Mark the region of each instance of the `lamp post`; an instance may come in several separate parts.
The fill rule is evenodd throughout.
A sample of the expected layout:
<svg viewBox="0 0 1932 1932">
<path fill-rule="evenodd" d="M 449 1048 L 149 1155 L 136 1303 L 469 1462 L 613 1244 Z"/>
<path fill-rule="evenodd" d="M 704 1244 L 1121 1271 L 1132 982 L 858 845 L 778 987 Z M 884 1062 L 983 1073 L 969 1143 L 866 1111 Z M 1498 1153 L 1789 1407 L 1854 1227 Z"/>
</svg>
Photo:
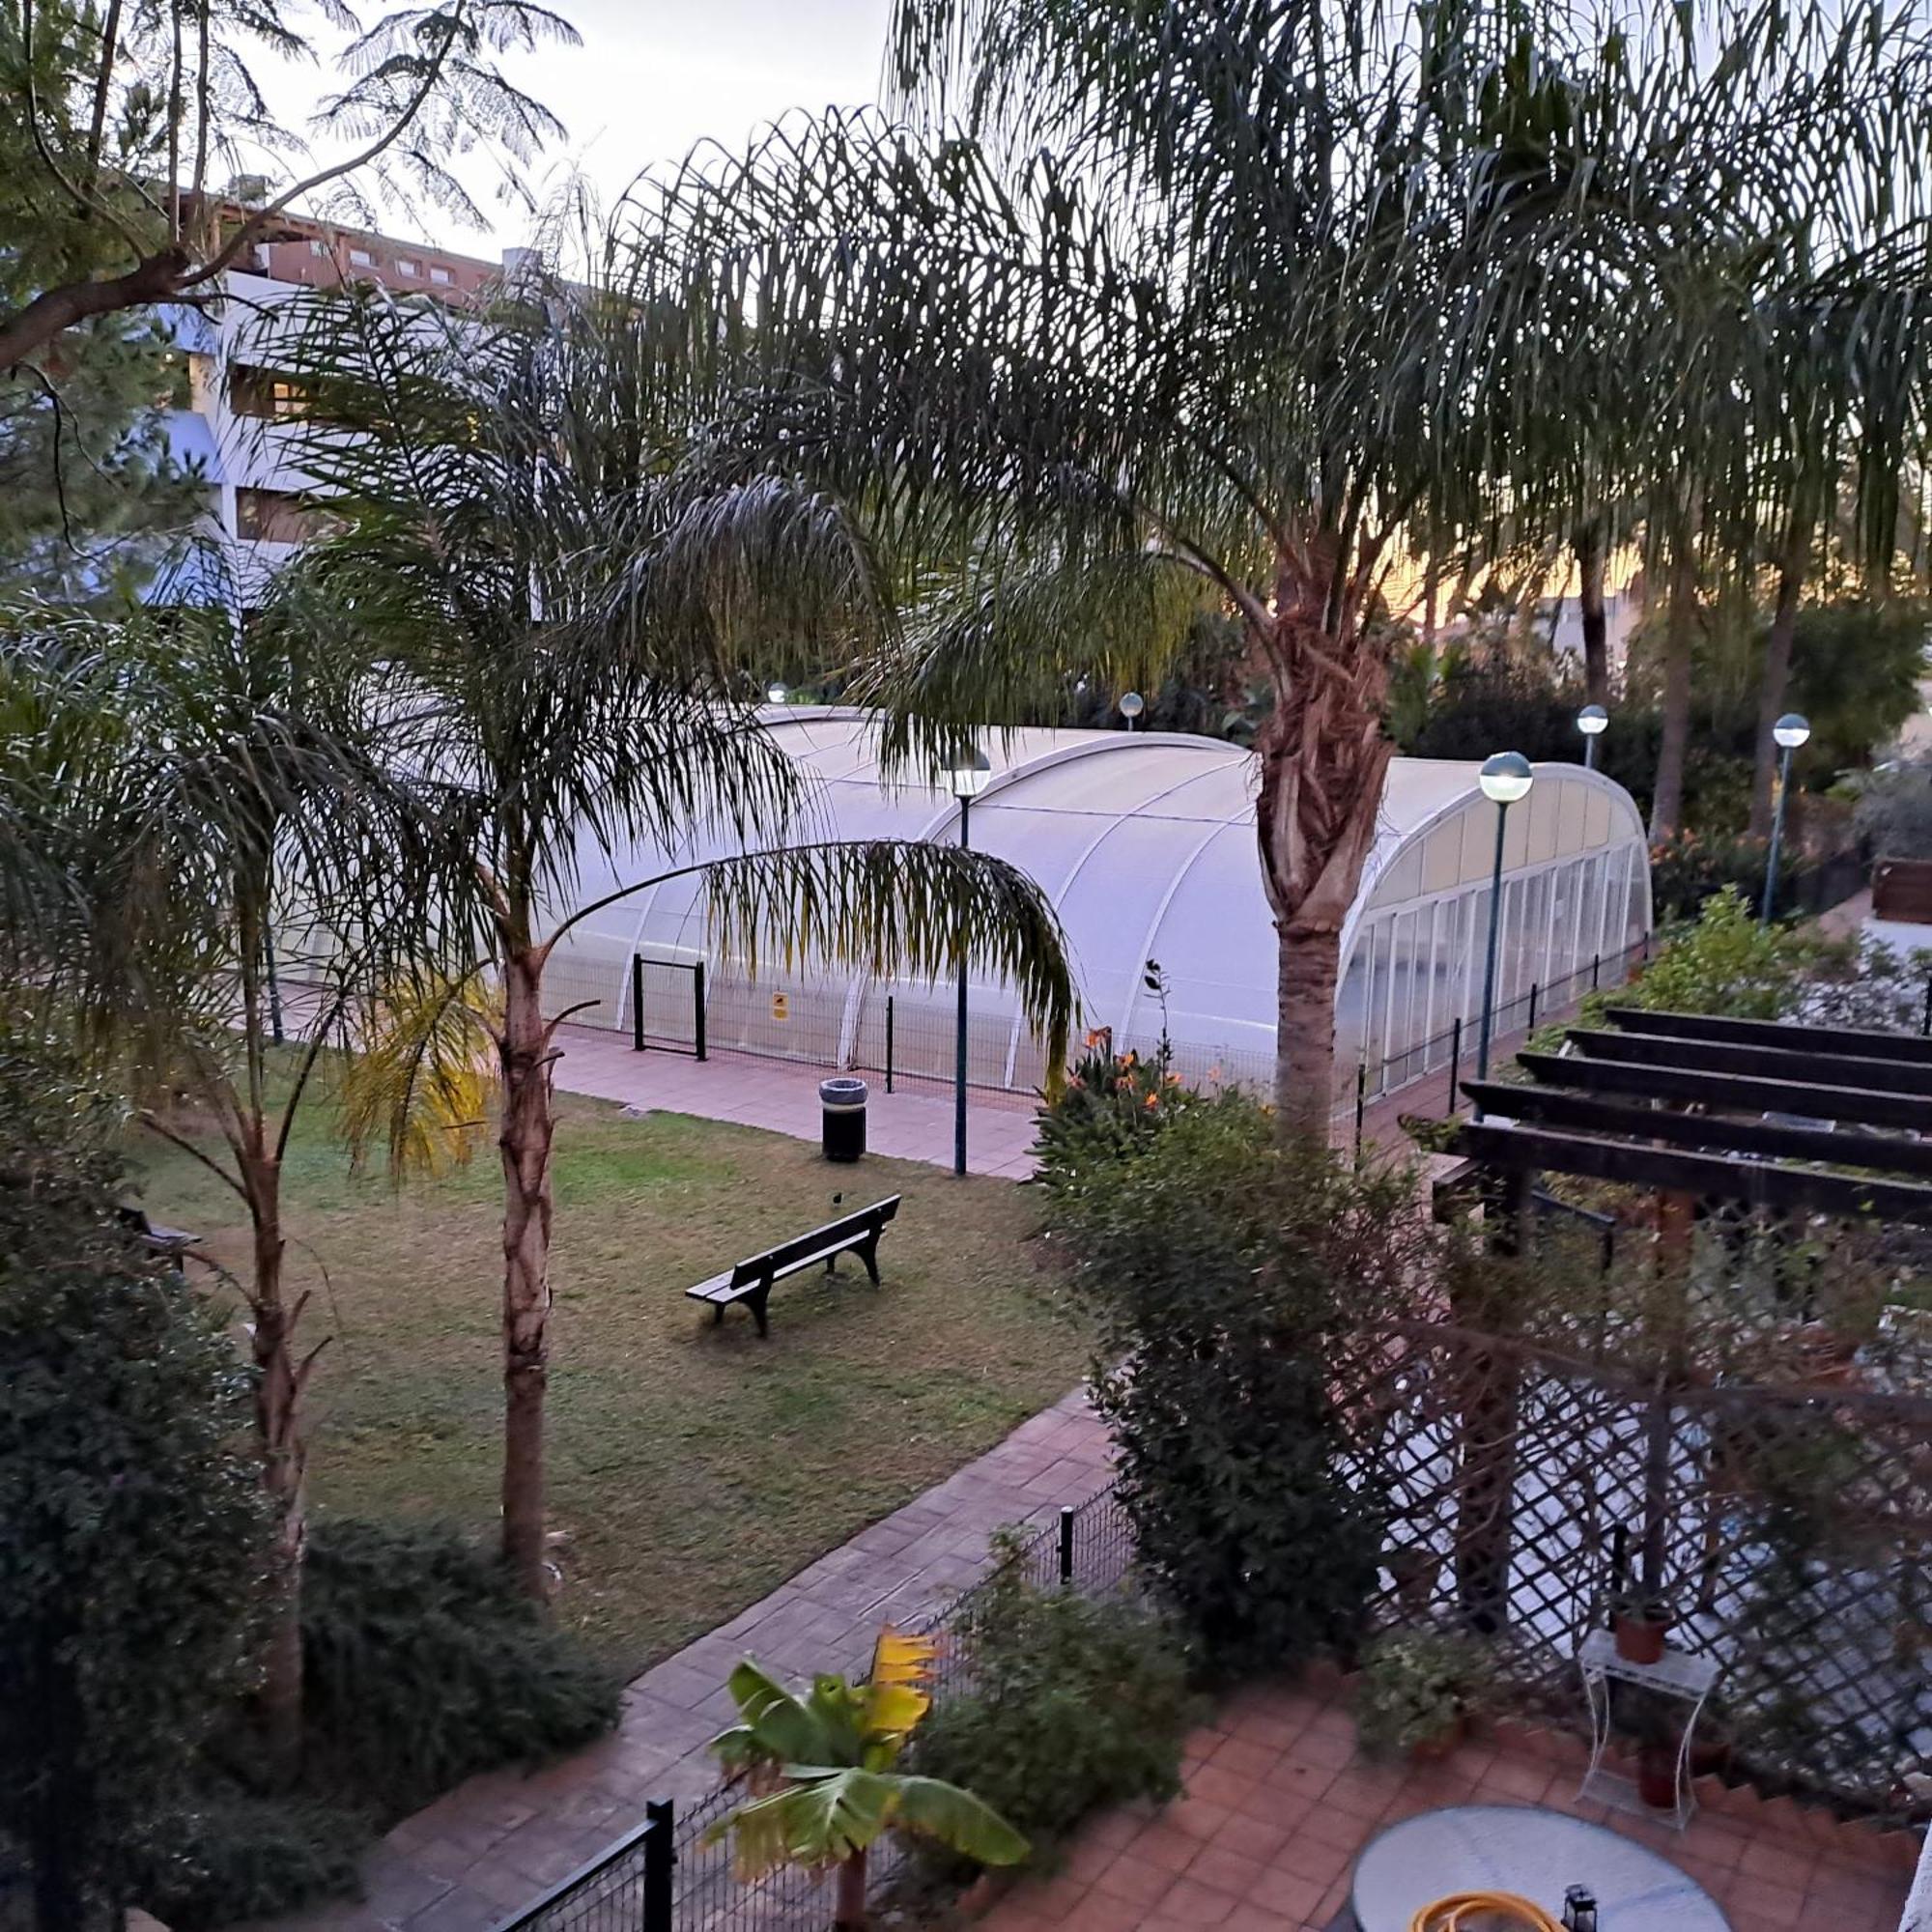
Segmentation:
<svg viewBox="0 0 1932 1932">
<path fill-rule="evenodd" d="M 1808 740 L 1810 729 L 1806 719 L 1797 713 L 1788 713 L 1778 719 L 1773 728 L 1773 736 L 1781 752 L 1776 800 L 1768 856 L 1766 880 L 1761 902 L 1760 926 L 1768 926 L 1773 916 L 1777 871 L 1793 752 Z"/>
<path fill-rule="evenodd" d="M 766 694 L 767 701 L 774 705 L 781 705 L 787 702 L 789 694 L 786 686 L 781 681 L 774 681 L 767 686 Z"/>
<path fill-rule="evenodd" d="M 1484 795 L 1497 806 L 1497 814 L 1483 1000 L 1480 1017 L 1477 1072 L 1479 1082 L 1488 1076 L 1498 958 L 1506 817 L 1508 808 L 1527 796 L 1535 780 L 1529 761 L 1518 752 L 1504 752 L 1490 756 L 1480 769 L 1479 783 Z"/>
<path fill-rule="evenodd" d="M 1608 715 L 1604 705 L 1588 704 L 1579 711 L 1577 718 L 1577 727 L 1584 738 L 1584 764 L 1586 769 L 1595 770 L 1597 741 L 1608 726 Z"/>
<path fill-rule="evenodd" d="M 1125 722 L 1125 728 L 1130 732 L 1134 730 L 1146 708 L 1146 701 L 1142 695 L 1133 690 L 1123 694 L 1119 702 L 1119 709 Z"/>
<path fill-rule="evenodd" d="M 967 1169 L 968 968 L 962 882 L 957 926 L 958 951 L 957 1015 L 955 1049 L 954 1174 L 963 1177 Z M 969 745 L 948 772 L 950 789 L 959 804 L 959 848 L 970 851 L 970 810 L 972 800 L 984 790 L 990 777 L 990 764 L 983 753 Z"/>
</svg>

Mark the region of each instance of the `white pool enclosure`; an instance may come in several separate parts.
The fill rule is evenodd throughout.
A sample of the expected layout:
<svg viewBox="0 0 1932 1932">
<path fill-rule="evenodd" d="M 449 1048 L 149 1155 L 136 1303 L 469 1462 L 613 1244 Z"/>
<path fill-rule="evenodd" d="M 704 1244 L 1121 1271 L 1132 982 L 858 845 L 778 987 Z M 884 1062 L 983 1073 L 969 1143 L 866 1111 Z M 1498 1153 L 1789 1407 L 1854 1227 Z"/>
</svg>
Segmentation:
<svg viewBox="0 0 1932 1932">
<path fill-rule="evenodd" d="M 1274 1057 L 1276 942 L 1255 846 L 1253 755 L 1230 743 L 1173 733 L 1026 729 L 983 735 L 993 774 L 971 810 L 971 842 L 1030 873 L 1065 925 L 1088 1028 L 1111 1028 L 1117 1046 L 1151 1050 L 1165 1026 L 1183 1075 L 1266 1085 Z M 645 889 L 590 916 L 557 948 L 549 978 L 552 1007 L 597 1002 L 578 1018 L 673 1047 L 693 1041 L 693 967 L 703 963 L 708 1046 L 776 1055 L 828 1066 L 884 1067 L 889 1041 L 897 1073 L 951 1078 L 956 1026 L 952 983 L 879 983 L 818 960 L 789 971 L 765 952 L 755 983 L 707 945 L 703 883 L 689 876 Z M 1472 1029 L 1480 1006 L 1497 810 L 1477 789 L 1475 763 L 1396 758 L 1390 768 L 1379 831 L 1344 934 L 1336 1021 L 1338 1079 L 1352 1090 L 1360 1065 L 1377 1093 L 1448 1064 L 1458 1024 Z M 1548 1009 L 1599 980 L 1613 984 L 1649 930 L 1651 904 L 1645 829 L 1628 793 L 1579 765 L 1547 764 L 1506 823 L 1498 1008 L 1520 1028 L 1532 987 Z M 790 707 L 768 713 L 769 727 L 808 779 L 809 803 L 791 837 L 955 840 L 961 809 L 950 793 L 922 782 L 881 781 L 872 721 L 853 709 Z M 972 984 L 969 1074 L 979 1084 L 1032 1091 L 1044 1068 L 1008 987 Z M 724 849 L 698 837 L 677 851 L 583 849 L 576 903 Z M 1148 960 L 1160 967 L 1166 1005 L 1145 983 Z"/>
</svg>

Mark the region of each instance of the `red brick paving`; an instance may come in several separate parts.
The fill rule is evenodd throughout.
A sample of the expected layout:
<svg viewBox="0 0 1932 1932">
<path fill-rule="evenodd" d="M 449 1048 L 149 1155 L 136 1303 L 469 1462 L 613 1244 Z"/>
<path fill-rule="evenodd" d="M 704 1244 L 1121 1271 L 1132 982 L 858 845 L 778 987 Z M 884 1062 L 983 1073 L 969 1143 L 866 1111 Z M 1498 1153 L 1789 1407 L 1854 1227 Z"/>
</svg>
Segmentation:
<svg viewBox="0 0 1932 1932">
<path fill-rule="evenodd" d="M 1700 1779 L 1701 1809 L 1684 1833 L 1576 1798 L 1584 1753 L 1575 1740 L 1511 1729 L 1466 1744 L 1441 1763 L 1383 1765 L 1361 1757 L 1345 1702 L 1336 1690 L 1271 1687 L 1243 1691 L 1189 1741 L 1185 1797 L 1161 1810 L 1136 1805 L 1104 1815 L 1080 1833 L 1057 1875 L 1025 1881 L 1000 1900 L 982 1922 L 983 1932 L 1321 1932 L 1347 1919 L 1348 1876 L 1361 1848 L 1385 1826 L 1421 1810 L 1466 1803 L 1544 1804 L 1605 1825 L 1662 1853 L 1698 1880 L 1743 1932 L 1801 1926 L 1838 1932 L 1897 1932 L 1918 1844 L 1910 1833 L 1886 1834 Z"/>
</svg>

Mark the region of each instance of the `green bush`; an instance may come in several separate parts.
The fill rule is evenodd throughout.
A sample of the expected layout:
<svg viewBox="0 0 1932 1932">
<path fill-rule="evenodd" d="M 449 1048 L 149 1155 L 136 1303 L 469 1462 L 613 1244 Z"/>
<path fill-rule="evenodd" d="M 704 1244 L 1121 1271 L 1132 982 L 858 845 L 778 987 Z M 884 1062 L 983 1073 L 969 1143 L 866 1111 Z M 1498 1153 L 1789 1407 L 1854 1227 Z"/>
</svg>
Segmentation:
<svg viewBox="0 0 1932 1932">
<path fill-rule="evenodd" d="M 318 1523 L 310 1538 L 303 1605 L 303 1635 L 311 1764 L 321 1784 L 390 1815 L 415 1808 L 474 1772 L 580 1747 L 609 1729 L 616 1719 L 619 1686 L 572 1637 L 553 1627 L 515 1588 L 499 1565 L 453 1529 L 340 1520 Z"/>
<path fill-rule="evenodd" d="M 1728 889 L 1753 909 L 1760 904 L 1769 862 L 1769 840 L 1745 836 L 1702 835 L 1688 829 L 1657 842 L 1650 851 L 1654 924 L 1663 926 L 1698 917 L 1708 901 Z M 1788 908 L 1794 905 L 1799 858 L 1795 845 L 1787 840 L 1780 851 L 1777 903 Z"/>
<path fill-rule="evenodd" d="M 153 1851 L 133 1878 L 132 1898 L 175 1932 L 197 1932 L 242 1919 L 274 1917 L 328 1898 L 360 1896 L 357 1856 L 371 1836 L 365 1818 L 314 1801 L 255 1795 L 224 1787 L 169 1808 L 157 1821 Z"/>
<path fill-rule="evenodd" d="M 1013 1558 L 1014 1543 L 1004 1531 L 994 1542 L 1001 1564 L 956 1637 L 971 1690 L 938 1703 L 918 1736 L 916 1769 L 968 1788 L 1029 1837 L 1037 1854 L 1064 1837 L 1095 1808 L 1144 1798 L 1163 1803 L 1179 1795 L 1182 1743 L 1194 1714 L 1183 1643 L 1175 1625 L 1158 1611 L 1123 1596 L 1094 1599 L 1031 1583 Z"/>
<path fill-rule="evenodd" d="M 1349 1421 L 1335 1407 L 1333 1361 L 1431 1259 L 1435 1235 L 1415 1209 L 1413 1178 L 1402 1168 L 1358 1170 L 1314 1140 L 1278 1144 L 1272 1119 L 1259 1104 L 1236 1096 L 1181 1113 L 1154 1139 L 1112 1164 L 1107 1184 L 1054 1200 L 1050 1214 L 1073 1260 L 1075 1284 L 1096 1314 L 1101 1362 L 1094 1397 L 1119 1446 L 1122 1497 L 1134 1523 L 1143 1563 L 1215 1669 L 1281 1668 L 1308 1655 L 1351 1644 L 1376 1575 L 1383 1516 L 1378 1495 L 1354 1467 Z"/>
</svg>

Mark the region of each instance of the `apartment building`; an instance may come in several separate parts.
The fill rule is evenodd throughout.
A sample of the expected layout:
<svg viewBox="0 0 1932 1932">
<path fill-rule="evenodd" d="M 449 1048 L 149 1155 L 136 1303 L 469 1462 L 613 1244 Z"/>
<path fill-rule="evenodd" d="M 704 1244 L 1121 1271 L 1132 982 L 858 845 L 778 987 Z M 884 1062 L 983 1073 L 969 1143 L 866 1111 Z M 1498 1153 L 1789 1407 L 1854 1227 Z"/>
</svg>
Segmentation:
<svg viewBox="0 0 1932 1932">
<path fill-rule="evenodd" d="M 527 251 L 513 249 L 492 262 L 300 217 L 285 217 L 253 245 L 246 262 L 222 275 L 217 296 L 200 306 L 171 305 L 162 312 L 181 362 L 165 431 L 176 461 L 195 468 L 207 486 L 208 530 L 216 540 L 191 568 L 220 582 L 185 583 L 179 573 L 160 582 L 153 594 L 164 598 L 218 596 L 245 609 L 255 600 L 258 586 L 316 526 L 318 511 L 293 451 L 288 426 L 304 412 L 306 397 L 294 372 L 274 366 L 275 310 L 307 290 L 364 282 L 460 307 L 479 301 L 519 268 Z M 237 219 L 247 205 L 245 196 L 235 204 Z"/>
</svg>

